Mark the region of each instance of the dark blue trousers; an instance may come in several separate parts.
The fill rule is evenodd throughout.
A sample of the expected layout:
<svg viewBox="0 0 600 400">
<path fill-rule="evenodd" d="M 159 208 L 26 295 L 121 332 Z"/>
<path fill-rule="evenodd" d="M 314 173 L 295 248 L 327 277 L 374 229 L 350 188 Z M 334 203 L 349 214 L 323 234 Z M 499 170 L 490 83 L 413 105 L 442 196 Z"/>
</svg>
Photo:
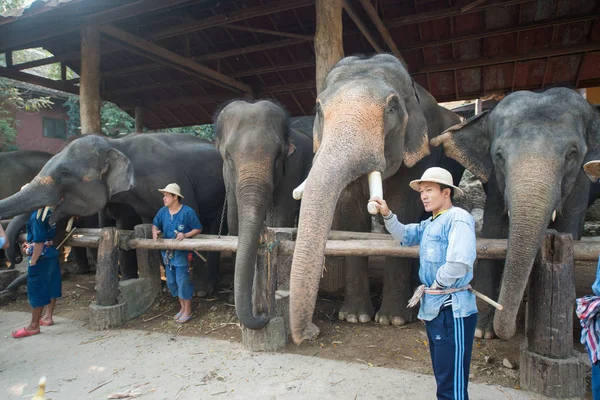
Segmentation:
<svg viewBox="0 0 600 400">
<path fill-rule="evenodd" d="M 451 306 L 440 310 L 439 315 L 431 321 L 425 321 L 434 373 L 437 384 L 437 398 L 441 400 L 468 400 L 468 393 L 467 388 L 468 384 L 473 341 L 477 320 L 477 313 L 464 318 L 454 318 Z"/>
</svg>

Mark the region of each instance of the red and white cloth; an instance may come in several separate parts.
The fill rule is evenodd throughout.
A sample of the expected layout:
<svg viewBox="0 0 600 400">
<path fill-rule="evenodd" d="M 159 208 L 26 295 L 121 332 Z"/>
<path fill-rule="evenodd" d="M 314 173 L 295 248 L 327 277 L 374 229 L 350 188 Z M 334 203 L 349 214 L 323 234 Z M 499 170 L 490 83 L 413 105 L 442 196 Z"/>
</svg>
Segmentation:
<svg viewBox="0 0 600 400">
<path fill-rule="evenodd" d="M 600 297 L 588 295 L 581 298 L 576 299 L 577 307 L 576 312 L 582 327 L 581 337 L 580 341 L 585 347 L 592 363 L 595 364 L 600 358 L 599 350 L 600 352 L 600 320 L 599 316 L 600 308 Z"/>
</svg>

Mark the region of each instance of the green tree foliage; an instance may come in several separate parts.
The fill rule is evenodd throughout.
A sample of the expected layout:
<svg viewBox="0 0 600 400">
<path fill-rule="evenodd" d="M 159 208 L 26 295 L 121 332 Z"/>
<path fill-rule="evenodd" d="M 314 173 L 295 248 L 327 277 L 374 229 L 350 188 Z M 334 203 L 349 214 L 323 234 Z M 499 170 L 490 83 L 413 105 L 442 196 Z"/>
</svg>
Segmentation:
<svg viewBox="0 0 600 400">
<path fill-rule="evenodd" d="M 103 134 L 112 137 L 118 137 L 135 131 L 135 122 L 134 118 L 114 104 L 109 102 L 103 102 L 101 110 L 101 121 Z M 81 134 L 80 110 L 79 98 L 72 96 L 65 104 L 69 118 L 68 125 L 68 136 Z M 212 142 L 214 138 L 213 125 L 200 125 L 195 126 L 165 129 L 163 132 L 191 134 L 208 140 Z"/>
<path fill-rule="evenodd" d="M 31 1 L 26 2 L 25 0 L 1 0 L 0 3 L 0 13 L 3 13 L 10 10 L 20 8 L 31 2 Z"/>
<path fill-rule="evenodd" d="M 8 151 L 17 150 L 16 141 L 18 122 L 15 118 L 15 112 L 20 109 L 30 112 L 36 112 L 43 108 L 51 108 L 53 102 L 47 97 L 33 97 L 26 91 L 20 90 L 14 87 L 12 81 L 0 77 L 0 151 Z"/>
</svg>

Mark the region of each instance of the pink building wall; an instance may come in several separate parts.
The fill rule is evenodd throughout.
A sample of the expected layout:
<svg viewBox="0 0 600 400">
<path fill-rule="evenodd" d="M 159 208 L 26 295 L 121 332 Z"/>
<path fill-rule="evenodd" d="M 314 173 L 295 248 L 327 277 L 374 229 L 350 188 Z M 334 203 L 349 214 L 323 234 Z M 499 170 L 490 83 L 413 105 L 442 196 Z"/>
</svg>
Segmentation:
<svg viewBox="0 0 600 400">
<path fill-rule="evenodd" d="M 15 118 L 19 121 L 17 139 L 17 145 L 20 150 L 36 150 L 43 151 L 54 154 L 61 150 L 66 143 L 66 139 L 44 137 L 43 132 L 43 117 L 51 117 L 49 118 L 68 120 L 65 108 L 60 103 L 55 100 L 52 109 L 44 109 L 35 113 L 19 110 L 15 113 Z"/>
</svg>

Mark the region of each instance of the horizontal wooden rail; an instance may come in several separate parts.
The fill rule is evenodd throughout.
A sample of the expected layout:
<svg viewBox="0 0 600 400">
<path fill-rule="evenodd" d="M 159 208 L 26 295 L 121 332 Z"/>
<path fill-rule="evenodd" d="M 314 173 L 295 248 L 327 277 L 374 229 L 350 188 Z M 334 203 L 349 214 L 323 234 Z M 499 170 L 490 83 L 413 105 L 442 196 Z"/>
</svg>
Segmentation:
<svg viewBox="0 0 600 400">
<path fill-rule="evenodd" d="M 384 256 L 414 258 L 419 258 L 419 246 L 403 247 L 388 234 L 359 232 L 331 231 L 328 237 L 325 253 L 326 256 Z M 133 237 L 133 231 L 127 230 L 120 230 L 120 247 L 127 250 L 138 249 L 161 250 L 229 251 L 237 252 L 238 237 L 234 236 L 222 236 L 202 234 L 190 239 L 179 241 L 172 239 L 142 239 Z M 600 254 L 600 237 L 586 237 L 579 241 L 573 241 L 575 261 L 582 261 L 597 262 Z M 477 239 L 477 258 L 482 259 L 502 259 L 506 257 L 507 239 Z M 66 244 L 70 246 L 92 248 L 97 248 L 99 243 L 101 229 L 79 228 Z M 278 250 L 283 254 L 293 254 L 295 241 L 280 241 Z M 276 228 L 275 232 L 290 232 L 295 235 L 295 229 Z M 26 236 L 22 233 L 19 238 L 23 242 Z"/>
</svg>

